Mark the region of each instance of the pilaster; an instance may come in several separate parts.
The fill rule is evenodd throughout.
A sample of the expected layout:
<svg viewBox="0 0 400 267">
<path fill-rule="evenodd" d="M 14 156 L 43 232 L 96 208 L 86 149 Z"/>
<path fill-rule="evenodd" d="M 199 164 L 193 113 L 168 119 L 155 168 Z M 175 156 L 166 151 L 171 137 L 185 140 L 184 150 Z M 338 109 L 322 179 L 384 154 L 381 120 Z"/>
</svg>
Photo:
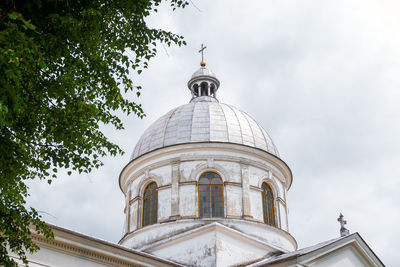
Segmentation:
<svg viewBox="0 0 400 267">
<path fill-rule="evenodd" d="M 243 218 L 245 218 L 249 219 L 253 218 L 251 215 L 251 211 L 250 192 L 249 180 L 248 165 L 246 164 L 241 164 L 242 192 L 242 196 Z"/>
<path fill-rule="evenodd" d="M 180 217 L 179 212 L 179 190 L 180 170 L 180 162 L 181 161 L 177 160 L 172 162 L 171 169 L 171 214 L 170 219 L 176 219 Z"/>
<path fill-rule="evenodd" d="M 131 190 L 129 190 L 125 197 L 125 203 L 126 201 L 125 209 L 126 221 L 125 228 L 125 232 L 128 233 L 130 229 L 130 223 L 131 209 L 130 204 L 131 194 Z"/>
</svg>

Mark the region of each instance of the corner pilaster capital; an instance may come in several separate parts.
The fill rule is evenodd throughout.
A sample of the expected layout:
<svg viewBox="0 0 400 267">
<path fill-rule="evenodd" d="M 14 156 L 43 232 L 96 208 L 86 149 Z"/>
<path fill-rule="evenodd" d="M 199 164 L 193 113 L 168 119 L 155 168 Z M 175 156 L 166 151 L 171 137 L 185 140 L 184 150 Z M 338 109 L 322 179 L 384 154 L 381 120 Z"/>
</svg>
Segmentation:
<svg viewBox="0 0 400 267">
<path fill-rule="evenodd" d="M 171 163 L 172 167 L 179 167 L 180 163 L 181 163 L 181 159 L 179 158 L 173 158 L 172 160 L 171 158 Z"/>
<path fill-rule="evenodd" d="M 242 170 L 248 170 L 249 165 L 249 161 L 245 160 L 240 160 L 240 161 L 239 163 Z"/>
</svg>

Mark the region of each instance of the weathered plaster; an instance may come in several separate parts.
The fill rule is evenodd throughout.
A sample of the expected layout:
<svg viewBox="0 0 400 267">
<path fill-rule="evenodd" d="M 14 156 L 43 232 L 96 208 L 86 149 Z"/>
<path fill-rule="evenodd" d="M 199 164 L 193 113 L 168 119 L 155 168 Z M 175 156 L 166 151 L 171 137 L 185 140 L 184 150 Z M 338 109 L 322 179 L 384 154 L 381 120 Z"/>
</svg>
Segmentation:
<svg viewBox="0 0 400 267">
<path fill-rule="evenodd" d="M 250 193 L 251 209 L 251 214 L 254 220 L 261 222 L 263 222 L 263 218 L 262 207 L 263 209 L 262 203 L 262 199 L 261 190 L 256 190 L 250 189 Z"/>
<path fill-rule="evenodd" d="M 129 232 L 136 230 L 138 227 L 138 218 L 137 214 L 139 205 L 139 199 L 138 199 L 132 203 L 130 208 L 131 214 L 130 219 L 131 217 L 130 223 Z"/>
<path fill-rule="evenodd" d="M 189 185 L 180 185 L 179 190 L 179 206 L 180 210 L 179 211 L 181 216 L 197 216 L 196 197 L 197 186 L 195 185 L 187 184 Z"/>
<path fill-rule="evenodd" d="M 209 224 L 188 230 L 165 239 L 159 240 L 153 244 L 145 248 L 144 250 L 158 256 L 169 259 L 173 259 L 182 264 L 189 266 L 232 266 L 256 260 L 274 253 L 285 251 L 254 238 L 240 231 L 234 229 L 218 222 L 210 222 Z"/>
<path fill-rule="evenodd" d="M 225 214 L 229 217 L 241 217 L 243 212 L 242 211 L 242 188 L 237 186 L 227 185 L 225 186 L 226 198 L 227 204 L 226 205 L 227 209 Z"/>
<path fill-rule="evenodd" d="M 291 173 L 285 164 L 277 158 L 253 148 L 241 147 L 230 144 L 192 144 L 172 147 L 168 147 L 146 154 L 132 162 L 121 174 L 121 187 L 127 195 L 130 189 L 131 193 L 126 210 L 130 210 L 130 216 L 126 219 L 129 225 L 129 229 L 120 243 L 126 246 L 145 250 L 162 243 L 174 239 L 187 232 L 214 222 L 218 222 L 227 227 L 257 240 L 281 251 L 290 251 L 296 248 L 296 242 L 287 232 L 287 222 L 285 197 L 287 189 L 291 181 Z M 198 189 L 197 182 L 201 173 L 211 171 L 218 173 L 223 180 L 224 206 L 224 218 L 198 218 Z M 173 248 L 161 249 L 158 253 L 162 254 L 189 265 L 196 262 L 201 258 L 208 264 L 207 256 L 214 249 L 220 252 L 215 252 L 212 261 L 214 265 L 220 260 L 216 255 L 223 257 L 230 255 L 237 255 L 245 261 L 255 258 L 252 251 L 243 256 L 239 250 L 239 244 L 227 237 L 223 239 L 214 239 L 214 244 L 211 248 L 208 243 L 202 243 L 203 237 L 198 237 L 198 255 L 187 256 L 190 251 L 173 256 L 172 250 L 176 251 L 189 249 L 185 241 Z M 141 228 L 142 208 L 142 197 L 145 187 L 154 180 L 158 186 L 158 223 Z M 273 188 L 276 207 L 276 213 L 279 228 L 266 225 L 263 221 L 262 208 L 261 185 L 264 180 Z"/>
<path fill-rule="evenodd" d="M 171 188 L 166 188 L 166 189 L 158 191 L 158 221 L 168 220 L 171 215 Z"/>
</svg>

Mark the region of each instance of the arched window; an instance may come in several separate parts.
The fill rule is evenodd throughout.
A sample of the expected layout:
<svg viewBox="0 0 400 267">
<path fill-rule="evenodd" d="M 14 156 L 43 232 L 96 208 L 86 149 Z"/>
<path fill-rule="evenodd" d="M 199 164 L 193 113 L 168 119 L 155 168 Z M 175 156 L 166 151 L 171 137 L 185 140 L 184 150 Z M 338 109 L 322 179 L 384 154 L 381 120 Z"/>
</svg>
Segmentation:
<svg viewBox="0 0 400 267">
<path fill-rule="evenodd" d="M 199 217 L 223 217 L 223 185 L 222 180 L 218 174 L 213 172 L 204 172 L 200 177 L 198 184 L 199 208 Z"/>
<path fill-rule="evenodd" d="M 152 224 L 157 223 L 158 201 L 158 193 L 157 186 L 155 182 L 153 182 L 147 186 L 144 192 L 143 199 L 143 222 L 142 226 L 144 226 Z"/>
<path fill-rule="evenodd" d="M 207 96 L 208 94 L 208 86 L 206 82 L 202 82 L 200 85 L 201 89 L 201 96 Z"/>
<path fill-rule="evenodd" d="M 198 84 L 194 84 L 193 87 L 194 96 L 197 96 L 195 97 L 199 96 L 199 88 Z"/>
<path fill-rule="evenodd" d="M 215 97 L 215 85 L 212 83 L 210 86 L 210 92 L 211 96 Z"/>
<path fill-rule="evenodd" d="M 275 210 L 273 193 L 271 187 L 265 183 L 263 183 L 262 186 L 262 194 L 263 210 L 263 214 L 264 222 L 270 225 L 275 226 L 276 226 Z"/>
</svg>

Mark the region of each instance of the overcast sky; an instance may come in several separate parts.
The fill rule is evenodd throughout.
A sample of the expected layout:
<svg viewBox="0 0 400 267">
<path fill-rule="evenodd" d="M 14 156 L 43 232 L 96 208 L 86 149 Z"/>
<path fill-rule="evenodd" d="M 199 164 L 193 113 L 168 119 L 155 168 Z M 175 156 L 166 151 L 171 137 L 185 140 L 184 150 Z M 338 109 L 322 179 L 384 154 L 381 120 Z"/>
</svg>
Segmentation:
<svg viewBox="0 0 400 267">
<path fill-rule="evenodd" d="M 126 129 L 118 132 L 110 128 L 104 128 L 110 139 L 119 144 L 127 154 L 120 157 L 104 159 L 105 166 L 87 175 L 61 176 L 49 186 L 46 182 L 31 182 L 29 204 L 42 212 L 45 221 L 117 243 L 122 236 L 124 198 L 118 184 L 119 173 L 128 162 L 134 147 L 140 136 L 151 123 L 174 107 L 187 103 L 190 99 L 190 93 L 186 86 L 191 74 L 199 68 L 200 57 L 197 52 L 202 42 L 206 45 L 205 58 L 208 67 L 215 72 L 221 82 L 218 98 L 221 102 L 233 105 L 246 112 L 262 125 L 275 142 L 282 158 L 292 169 L 294 180 L 288 195 L 290 233 L 296 238 L 300 248 L 338 237 L 340 224 L 336 221 L 340 211 L 344 214 L 350 232 L 358 232 L 386 265 L 392 266 L 400 264 L 398 249 L 400 217 L 400 141 L 400 2 L 396 0 L 338 0 L 334 1 L 316 0 L 205 1 L 193 0 L 194 5 L 173 12 L 166 6 L 148 20 L 150 25 L 184 35 L 188 45 L 182 48 L 159 46 L 158 56 L 150 62 L 150 68 L 136 79 L 143 87 L 142 94 L 138 101 L 142 103 L 147 116 L 142 120 L 132 116 L 123 118 Z"/>
</svg>

